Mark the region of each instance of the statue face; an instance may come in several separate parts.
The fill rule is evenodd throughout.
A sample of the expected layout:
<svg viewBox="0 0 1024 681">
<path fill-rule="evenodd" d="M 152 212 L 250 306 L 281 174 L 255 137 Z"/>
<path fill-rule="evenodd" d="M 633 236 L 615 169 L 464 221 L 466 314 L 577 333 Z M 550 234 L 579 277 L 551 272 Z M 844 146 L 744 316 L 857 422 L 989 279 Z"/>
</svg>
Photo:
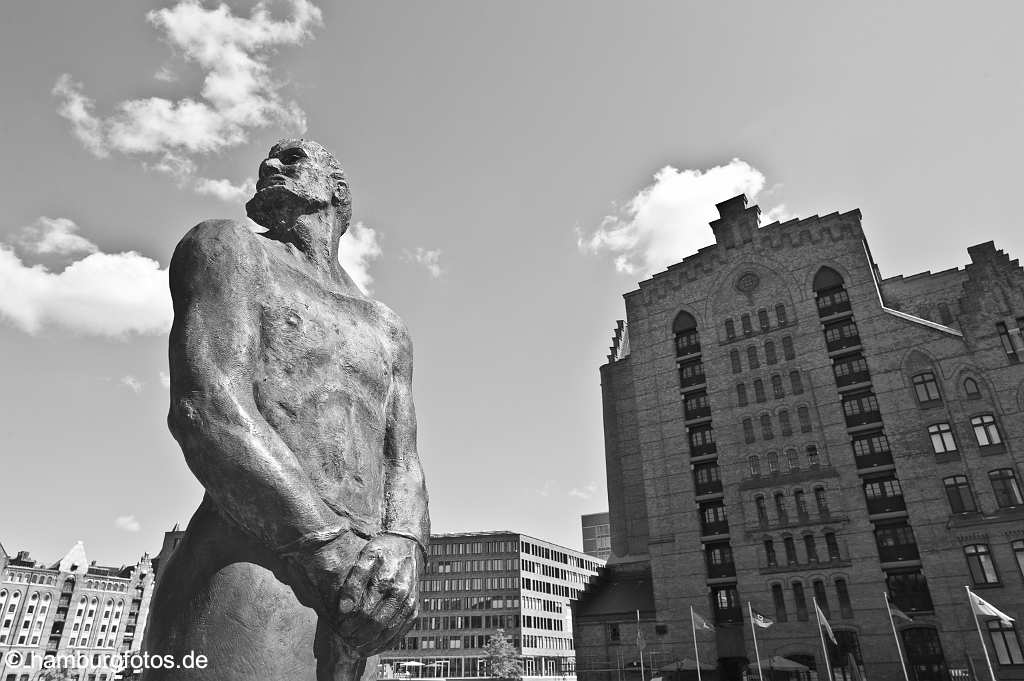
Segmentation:
<svg viewBox="0 0 1024 681">
<path fill-rule="evenodd" d="M 282 215 L 298 213 L 308 213 L 343 204 L 349 205 L 348 188 L 334 160 L 326 150 L 317 143 L 303 140 L 287 140 L 275 145 L 260 166 L 255 196 L 247 203 L 247 212 L 252 219 L 270 229 Z"/>
</svg>

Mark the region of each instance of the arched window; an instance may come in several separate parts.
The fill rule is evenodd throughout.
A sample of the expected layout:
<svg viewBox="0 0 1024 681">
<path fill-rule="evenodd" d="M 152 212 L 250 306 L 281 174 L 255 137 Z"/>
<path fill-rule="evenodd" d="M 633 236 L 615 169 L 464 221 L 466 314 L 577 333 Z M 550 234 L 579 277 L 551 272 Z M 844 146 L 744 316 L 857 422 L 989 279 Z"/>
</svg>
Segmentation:
<svg viewBox="0 0 1024 681">
<path fill-rule="evenodd" d="M 752 334 L 753 330 L 752 329 L 751 318 L 749 314 L 741 314 L 741 324 L 744 335 L 748 335 Z"/>
<path fill-rule="evenodd" d="M 775 306 L 775 311 L 778 327 L 786 326 L 787 322 L 787 314 L 785 305 L 780 303 Z"/>
<path fill-rule="evenodd" d="M 778 473 L 779 469 L 778 455 L 773 452 L 767 454 L 766 458 L 768 470 L 770 474 Z"/>
<path fill-rule="evenodd" d="M 758 455 L 752 455 L 748 457 L 748 463 L 750 475 L 755 476 L 760 476 L 761 474 L 760 461 Z"/>
<path fill-rule="evenodd" d="M 785 396 L 782 378 L 780 375 L 776 374 L 771 377 L 773 396 L 775 399 L 779 399 Z"/>
<path fill-rule="evenodd" d="M 815 538 L 812 534 L 805 534 L 804 539 L 805 549 L 809 563 L 817 563 L 819 560 Z"/>
<path fill-rule="evenodd" d="M 800 406 L 797 410 L 797 414 L 801 432 L 810 432 L 812 429 L 809 411 L 808 407 L 804 406 Z"/>
<path fill-rule="evenodd" d="M 778 412 L 778 417 L 780 425 L 780 431 L 783 436 L 788 436 L 792 434 L 792 426 L 788 410 L 783 409 Z"/>
<path fill-rule="evenodd" d="M 745 442 L 748 444 L 753 443 L 755 439 L 754 428 L 753 423 L 751 418 L 744 418 L 742 422 Z"/>
<path fill-rule="evenodd" d="M 800 373 L 797 369 L 790 372 L 789 377 L 793 394 L 797 395 L 802 394 L 804 390 Z"/>
<path fill-rule="evenodd" d="M 766 414 L 762 414 L 760 418 L 760 422 L 763 439 L 768 440 L 772 439 L 773 437 L 770 415 Z"/>
<path fill-rule="evenodd" d="M 758 319 L 760 331 L 766 332 L 770 329 L 769 322 L 769 318 L 767 310 L 761 308 L 758 312 Z"/>
<path fill-rule="evenodd" d="M 676 352 L 677 356 L 684 356 L 700 352 L 700 347 L 696 321 L 690 313 L 684 311 L 678 313 L 673 323 L 673 332 L 675 340 Z"/>
<path fill-rule="evenodd" d="M 795 359 L 795 352 L 792 337 L 788 336 L 784 336 L 782 340 L 784 359 L 789 360 Z"/>
<path fill-rule="evenodd" d="M 735 325 L 734 321 L 730 318 L 725 321 L 725 332 L 727 340 L 733 340 L 736 336 L 736 332 Z"/>
<path fill-rule="evenodd" d="M 756 369 L 760 366 L 758 356 L 757 350 L 756 346 L 749 346 L 747 350 L 749 369 Z"/>
<path fill-rule="evenodd" d="M 842 277 L 833 269 L 826 267 L 821 267 L 815 277 L 813 283 L 813 288 L 816 294 L 816 301 L 820 317 L 832 315 L 850 309 L 849 299 L 845 290 Z"/>
<path fill-rule="evenodd" d="M 802 583 L 797 581 L 791 583 L 796 609 L 797 619 L 801 621 L 807 621 L 808 617 L 808 613 L 804 590 Z"/>
<path fill-rule="evenodd" d="M 755 498 L 755 505 L 758 521 L 762 524 L 766 524 L 768 520 L 765 497 L 762 495 L 757 495 Z"/>
<path fill-rule="evenodd" d="M 795 542 L 792 536 L 785 536 L 783 540 L 784 542 L 784 548 L 786 555 L 788 565 L 795 565 L 799 562 L 795 546 Z"/>
<path fill-rule="evenodd" d="M 781 622 L 786 622 L 788 619 L 782 585 L 778 584 L 773 584 L 771 587 L 773 603 L 775 608 L 775 620 Z"/>
<path fill-rule="evenodd" d="M 767 340 L 764 345 L 765 351 L 766 362 L 768 365 L 772 365 L 776 364 L 778 360 L 775 345 L 773 341 Z"/>
<path fill-rule="evenodd" d="M 972 378 L 965 378 L 963 385 L 965 394 L 969 397 L 980 397 L 980 390 L 977 382 Z"/>
<path fill-rule="evenodd" d="M 766 559 L 766 565 L 769 567 L 777 567 L 777 558 L 773 540 L 767 539 L 763 541 Z"/>
<path fill-rule="evenodd" d="M 826 546 L 830 562 L 831 561 L 836 561 L 841 560 L 840 551 L 836 535 L 832 532 L 826 532 L 825 535 Z"/>
<path fill-rule="evenodd" d="M 815 501 L 819 515 L 825 517 L 829 515 L 829 509 L 827 501 L 826 492 L 824 486 L 816 486 L 814 489 L 814 493 Z"/>
<path fill-rule="evenodd" d="M 816 578 L 812 583 L 813 592 L 818 605 L 826 617 L 830 617 L 831 613 L 824 581 Z"/>
<path fill-rule="evenodd" d="M 737 400 L 738 406 L 742 407 L 747 405 L 748 403 L 746 388 L 745 383 L 740 383 L 736 385 Z"/>
<path fill-rule="evenodd" d="M 791 448 L 786 450 L 787 467 L 788 471 L 796 471 L 800 469 L 797 451 Z"/>
<path fill-rule="evenodd" d="M 732 371 L 735 374 L 741 373 L 742 369 L 739 350 L 734 349 L 730 351 L 730 356 Z"/>
<path fill-rule="evenodd" d="M 766 397 L 763 380 L 759 379 L 756 379 L 753 384 L 754 388 L 754 392 L 756 401 L 760 403 L 766 401 Z"/>
</svg>

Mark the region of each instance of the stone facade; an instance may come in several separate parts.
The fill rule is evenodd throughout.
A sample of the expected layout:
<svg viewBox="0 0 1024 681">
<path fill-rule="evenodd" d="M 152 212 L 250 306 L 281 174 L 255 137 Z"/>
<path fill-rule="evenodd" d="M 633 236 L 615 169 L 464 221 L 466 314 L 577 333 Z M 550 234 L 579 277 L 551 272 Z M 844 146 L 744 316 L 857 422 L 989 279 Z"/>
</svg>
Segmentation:
<svg viewBox="0 0 1024 681">
<path fill-rule="evenodd" d="M 484 676 L 484 648 L 491 636 L 501 628 L 523 657 L 524 676 L 566 676 L 574 673 L 575 655 L 569 605 L 597 573 L 605 561 L 572 549 L 514 532 L 477 532 L 432 535 L 427 565 L 420 581 L 420 615 L 414 626 L 393 649 L 380 655 L 380 678 L 470 678 Z"/>
<path fill-rule="evenodd" d="M 989 675 L 964 586 L 1011 615 L 1024 619 L 1024 503 L 1021 498 L 1024 451 L 1024 270 L 990 242 L 969 248 L 970 263 L 961 269 L 881 279 L 862 230 L 859 211 L 758 226 L 759 211 L 740 195 L 718 205 L 721 218 L 711 224 L 717 242 L 645 281 L 625 296 L 627 321 L 617 327 L 608 364 L 601 367 L 612 544 L 609 572 L 650 571 L 653 607 L 644 629 L 645 649 L 666 661 L 695 657 L 690 607 L 716 627 L 697 634 L 700 660 L 712 662 L 724 678 L 738 678 L 754 656 L 746 604 L 777 620 L 775 626 L 757 631 L 761 655 L 789 657 L 819 671 L 825 669 L 812 601 L 817 599 L 839 639 L 830 656 L 836 678 L 903 679 L 884 595 L 912 619 L 895 621 L 915 681 Z M 575 611 L 579 678 L 612 681 L 609 664 L 636 656 L 636 609 L 623 601 L 610 611 L 601 588 L 615 589 L 612 575 L 582 597 Z M 981 620 L 997 679 L 1024 679 L 1020 630 Z"/>
<path fill-rule="evenodd" d="M 584 553 L 606 560 L 610 555 L 610 529 L 608 512 L 586 514 L 581 516 L 581 529 Z"/>
<path fill-rule="evenodd" d="M 87 559 L 82 543 L 78 542 L 60 561 L 48 566 L 33 559 L 23 550 L 11 559 L 4 555 L 0 563 L 5 563 L 0 578 L 0 654 L 3 660 L 0 676 L 5 681 L 27 681 L 36 678 L 41 668 L 40 659 L 49 656 L 81 655 L 93 662 L 91 668 L 74 670 L 71 678 L 83 681 L 105 681 L 112 679 L 116 670 L 102 661 L 108 656 L 140 650 L 153 586 L 153 571 L 149 557 L 145 554 L 135 565 L 114 567 L 99 566 Z M 24 664 L 15 666 L 10 661 L 20 659 Z"/>
</svg>

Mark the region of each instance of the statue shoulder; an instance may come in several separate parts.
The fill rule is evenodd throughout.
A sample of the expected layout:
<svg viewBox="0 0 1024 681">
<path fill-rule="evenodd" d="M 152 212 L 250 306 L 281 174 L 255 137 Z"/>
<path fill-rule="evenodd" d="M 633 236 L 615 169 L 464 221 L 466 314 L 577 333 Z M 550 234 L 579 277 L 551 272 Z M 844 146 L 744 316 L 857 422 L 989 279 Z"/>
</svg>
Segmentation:
<svg viewBox="0 0 1024 681">
<path fill-rule="evenodd" d="M 408 355 L 411 359 L 412 347 L 412 343 L 410 334 L 407 326 L 402 318 L 384 303 L 374 300 L 374 304 L 378 312 L 384 328 L 398 349 L 404 355 Z"/>
<path fill-rule="evenodd" d="M 252 275 L 264 270 L 265 253 L 257 235 L 251 231 L 245 223 L 235 220 L 208 220 L 200 223 L 187 232 L 177 245 L 170 264 L 170 275 L 173 283 L 176 279 L 200 276 L 205 279 L 213 276 L 221 279 Z"/>
</svg>

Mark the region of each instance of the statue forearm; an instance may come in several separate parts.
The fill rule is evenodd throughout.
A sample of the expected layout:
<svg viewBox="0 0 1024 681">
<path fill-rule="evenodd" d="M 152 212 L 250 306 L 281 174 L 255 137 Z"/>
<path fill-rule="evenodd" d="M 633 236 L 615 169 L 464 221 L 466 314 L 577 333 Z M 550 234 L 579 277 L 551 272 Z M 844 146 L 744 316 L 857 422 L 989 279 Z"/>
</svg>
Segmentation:
<svg viewBox="0 0 1024 681">
<path fill-rule="evenodd" d="M 411 538 L 416 541 L 425 552 L 429 543 L 430 525 L 428 510 L 428 499 L 421 465 L 418 458 L 415 454 L 410 457 L 389 461 L 385 488 L 386 500 L 383 532 Z"/>
</svg>

